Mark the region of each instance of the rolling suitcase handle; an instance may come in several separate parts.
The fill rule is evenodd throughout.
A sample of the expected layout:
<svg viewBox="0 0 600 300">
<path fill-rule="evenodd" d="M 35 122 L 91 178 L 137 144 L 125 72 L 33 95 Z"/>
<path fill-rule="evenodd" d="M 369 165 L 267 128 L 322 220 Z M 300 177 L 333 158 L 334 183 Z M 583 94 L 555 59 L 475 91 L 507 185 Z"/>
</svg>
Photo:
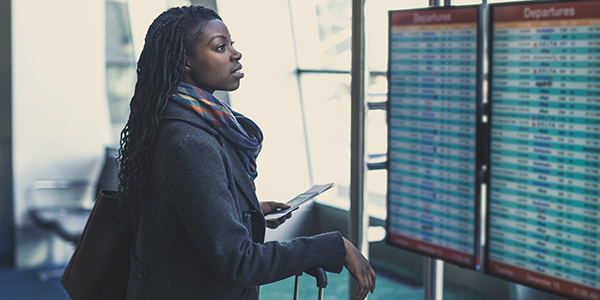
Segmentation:
<svg viewBox="0 0 600 300">
<path fill-rule="evenodd" d="M 316 278 L 317 286 L 319 289 L 318 299 L 323 300 L 323 296 L 324 290 L 327 286 L 327 275 L 324 269 L 320 267 L 316 267 L 309 269 L 304 272 Z M 295 279 L 294 300 L 298 300 L 299 292 L 299 278 L 303 274 L 296 275 Z"/>
</svg>

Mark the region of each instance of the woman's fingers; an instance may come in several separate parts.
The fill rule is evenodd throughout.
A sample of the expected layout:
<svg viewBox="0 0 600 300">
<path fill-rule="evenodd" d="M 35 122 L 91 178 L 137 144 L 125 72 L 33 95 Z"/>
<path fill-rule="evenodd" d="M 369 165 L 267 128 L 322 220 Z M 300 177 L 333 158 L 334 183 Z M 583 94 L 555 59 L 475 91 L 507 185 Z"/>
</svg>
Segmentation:
<svg viewBox="0 0 600 300">
<path fill-rule="evenodd" d="M 373 293 L 374 293 L 374 292 L 376 285 L 376 277 L 377 277 L 375 272 L 373 271 L 375 270 L 371 270 L 372 286 L 370 292 Z"/>
<path fill-rule="evenodd" d="M 292 212 L 289 212 L 289 213 L 279 218 L 274 221 L 267 221 L 266 224 L 268 228 L 275 229 L 286 221 L 286 220 L 291 218 L 292 216 Z"/>
<path fill-rule="evenodd" d="M 344 237 L 344 241 L 346 249 L 346 256 L 345 265 L 351 275 L 356 279 L 358 284 L 356 298 L 361 300 L 367 297 L 369 292 L 373 293 L 375 288 L 376 277 L 375 273 L 367 259 L 346 239 Z"/>
<path fill-rule="evenodd" d="M 358 281 L 358 286 L 357 295 L 356 299 L 365 299 L 368 295 L 369 292 L 373 293 L 375 288 L 375 286 L 376 276 L 374 272 L 368 272 L 359 280 Z"/>
<path fill-rule="evenodd" d="M 259 203 L 262 211 L 264 215 L 269 215 L 267 214 L 278 212 L 276 211 L 281 210 L 289 208 L 290 206 L 284 203 L 271 201 L 263 201 Z"/>
</svg>

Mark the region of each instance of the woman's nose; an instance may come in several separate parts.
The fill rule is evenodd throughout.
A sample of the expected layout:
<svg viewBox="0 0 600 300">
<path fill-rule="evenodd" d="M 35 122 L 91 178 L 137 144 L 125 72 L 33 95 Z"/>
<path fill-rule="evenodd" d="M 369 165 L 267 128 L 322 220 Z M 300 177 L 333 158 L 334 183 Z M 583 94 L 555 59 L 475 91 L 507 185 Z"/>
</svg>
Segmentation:
<svg viewBox="0 0 600 300">
<path fill-rule="evenodd" d="M 238 51 L 235 49 L 233 49 L 233 54 L 232 59 L 233 61 L 238 60 L 240 60 L 242 57 L 242 53 Z"/>
</svg>

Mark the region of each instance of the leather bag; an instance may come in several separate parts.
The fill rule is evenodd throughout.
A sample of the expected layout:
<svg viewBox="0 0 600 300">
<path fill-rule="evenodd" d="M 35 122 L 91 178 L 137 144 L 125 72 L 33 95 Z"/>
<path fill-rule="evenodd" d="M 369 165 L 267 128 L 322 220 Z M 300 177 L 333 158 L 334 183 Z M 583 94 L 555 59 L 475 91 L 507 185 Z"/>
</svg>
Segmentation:
<svg viewBox="0 0 600 300">
<path fill-rule="evenodd" d="M 126 214 L 119 215 L 117 210 L 118 200 L 117 191 L 102 190 L 98 196 L 86 225 L 73 254 L 61 278 L 61 283 L 73 300 L 87 299 L 85 300 L 103 299 L 118 300 L 126 298 L 126 291 L 130 270 L 130 254 L 133 243 L 133 234 L 130 215 Z"/>
</svg>

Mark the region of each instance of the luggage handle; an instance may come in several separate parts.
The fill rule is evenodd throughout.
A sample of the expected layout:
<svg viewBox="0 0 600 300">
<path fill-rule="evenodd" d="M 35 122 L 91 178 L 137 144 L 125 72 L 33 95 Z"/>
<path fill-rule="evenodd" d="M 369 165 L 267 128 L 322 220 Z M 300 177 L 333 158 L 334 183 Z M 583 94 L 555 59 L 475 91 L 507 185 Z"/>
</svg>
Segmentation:
<svg viewBox="0 0 600 300">
<path fill-rule="evenodd" d="M 318 299 L 321 300 L 323 299 L 324 290 L 327 286 L 327 275 L 325 270 L 321 267 L 314 267 L 304 272 L 316 278 L 317 286 L 319 289 Z M 299 295 L 299 278 L 303 274 L 301 273 L 295 276 L 294 300 L 297 300 Z"/>
<path fill-rule="evenodd" d="M 305 271 L 305 273 L 306 273 L 316 278 L 317 283 L 317 287 L 322 288 L 326 288 L 328 283 L 327 280 L 327 275 L 325 270 L 321 267 L 315 267 Z"/>
</svg>

